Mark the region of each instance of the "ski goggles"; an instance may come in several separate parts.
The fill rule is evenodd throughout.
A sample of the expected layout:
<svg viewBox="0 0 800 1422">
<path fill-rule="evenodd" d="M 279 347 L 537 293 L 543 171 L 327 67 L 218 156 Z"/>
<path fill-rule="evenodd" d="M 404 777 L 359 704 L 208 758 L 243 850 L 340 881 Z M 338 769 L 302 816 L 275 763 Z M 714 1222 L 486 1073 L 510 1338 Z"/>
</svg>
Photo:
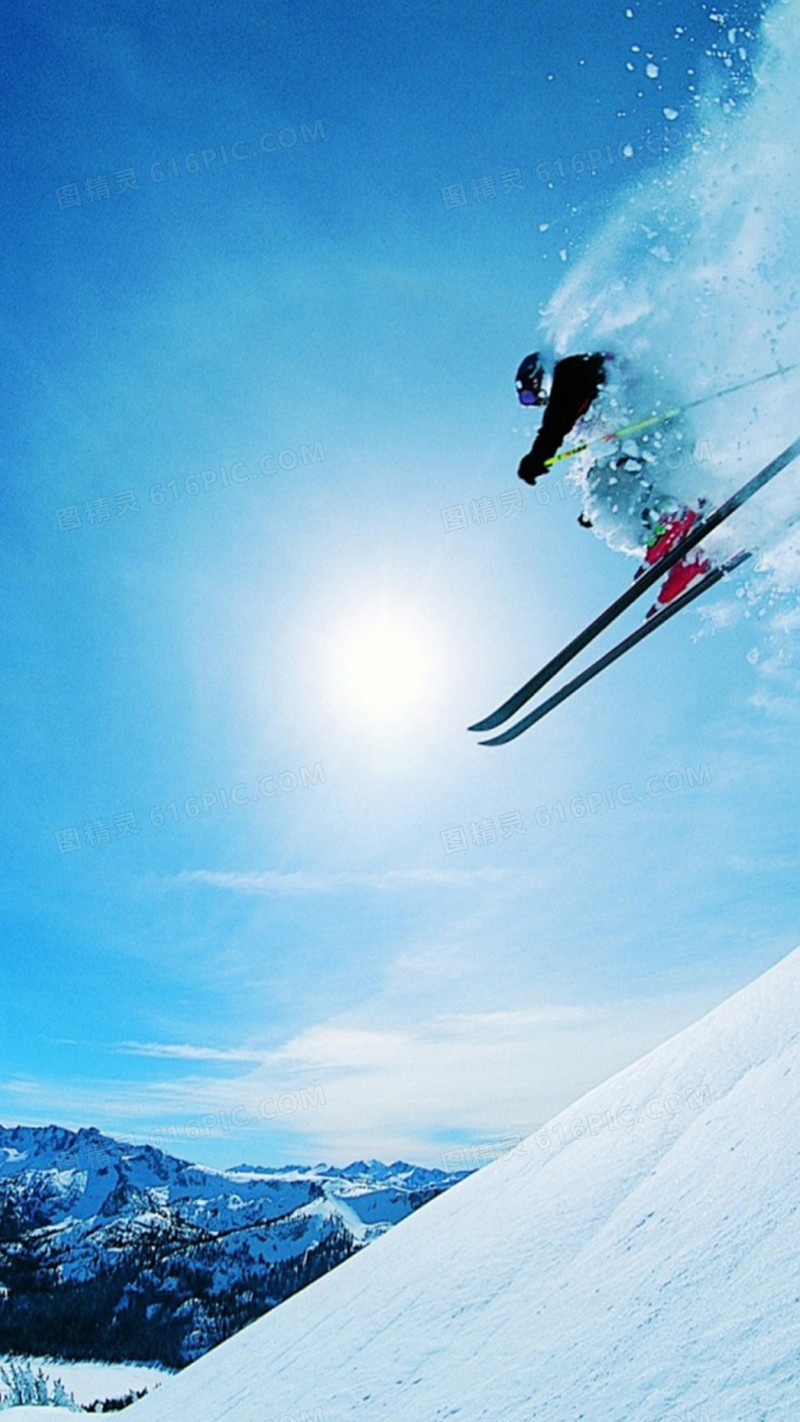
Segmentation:
<svg viewBox="0 0 800 1422">
<path fill-rule="evenodd" d="M 516 374 L 515 381 L 519 402 L 525 406 L 534 406 L 545 402 L 542 390 L 544 375 L 544 370 L 539 359 L 538 353 L 532 353 L 522 361 Z"/>
</svg>

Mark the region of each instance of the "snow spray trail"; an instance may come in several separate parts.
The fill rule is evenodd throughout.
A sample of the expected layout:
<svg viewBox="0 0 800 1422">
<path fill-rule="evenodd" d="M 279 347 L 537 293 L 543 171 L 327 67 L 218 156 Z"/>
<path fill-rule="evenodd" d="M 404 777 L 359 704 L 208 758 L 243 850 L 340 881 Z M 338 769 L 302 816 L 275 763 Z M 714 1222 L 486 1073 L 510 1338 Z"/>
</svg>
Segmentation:
<svg viewBox="0 0 800 1422">
<path fill-rule="evenodd" d="M 763 21 L 759 57 L 748 95 L 698 99 L 696 115 L 706 135 L 684 159 L 645 178 L 623 199 L 552 298 L 545 318 L 549 334 L 559 352 L 602 349 L 616 354 L 602 422 L 612 427 L 675 405 L 682 406 L 716 390 L 800 359 L 800 206 L 797 202 L 800 135 L 800 86 L 797 82 L 797 56 L 800 51 L 800 0 L 774 0 Z M 716 503 L 800 433 L 800 372 L 796 371 L 698 409 L 689 418 L 659 427 L 637 446 L 654 461 L 644 468 L 660 489 L 688 502 L 704 493 Z M 800 473 L 793 468 L 716 539 L 726 553 L 745 542 L 760 549 L 758 572 L 749 584 L 751 602 L 777 594 L 800 595 L 800 564 L 797 529 L 786 535 L 786 524 L 800 509 Z M 602 497 L 595 495 L 596 532 L 614 546 L 633 553 L 637 540 L 630 516 L 615 508 L 606 482 Z M 586 491 L 590 457 L 579 456 L 568 476 Z"/>
</svg>

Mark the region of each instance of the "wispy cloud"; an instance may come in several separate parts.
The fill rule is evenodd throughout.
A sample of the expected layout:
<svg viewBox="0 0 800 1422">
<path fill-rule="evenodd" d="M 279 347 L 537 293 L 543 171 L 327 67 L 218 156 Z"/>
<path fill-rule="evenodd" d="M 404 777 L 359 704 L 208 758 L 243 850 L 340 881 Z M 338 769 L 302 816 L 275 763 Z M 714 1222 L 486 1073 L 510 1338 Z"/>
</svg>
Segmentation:
<svg viewBox="0 0 800 1422">
<path fill-rule="evenodd" d="M 304 871 L 285 873 L 274 871 L 250 872 L 229 872 L 205 870 L 185 870 L 171 879 L 173 884 L 195 884 L 241 894 L 262 895 L 324 895 L 356 889 L 362 890 L 389 891 L 425 886 L 461 889 L 472 886 L 508 883 L 510 879 L 521 877 L 510 869 L 482 867 L 471 871 L 427 869 L 389 870 L 378 873 L 357 873 L 311 874 Z"/>
<path fill-rule="evenodd" d="M 737 872 L 756 873 L 795 872 L 800 868 L 800 854 L 764 854 L 750 857 L 737 855 L 731 856 L 731 865 Z"/>
<path fill-rule="evenodd" d="M 170 1060 L 209 1061 L 246 1061 L 251 1062 L 261 1060 L 261 1054 L 237 1049 L 220 1050 L 208 1047 L 183 1044 L 121 1042 L 114 1045 L 111 1050 L 119 1054 Z"/>
<path fill-rule="evenodd" d="M 798 707 L 796 698 L 794 694 L 778 695 L 774 694 L 766 687 L 754 692 L 748 699 L 748 704 L 771 718 L 778 720 L 796 720 L 798 713 Z"/>
<path fill-rule="evenodd" d="M 454 1132 L 482 1138 L 489 1132 L 512 1129 L 527 1133 L 609 1074 L 642 1054 L 712 1005 L 704 994 L 677 999 L 637 1000 L 604 1004 L 532 1005 L 509 1011 L 415 1014 L 394 1013 L 378 1022 L 374 1003 L 351 1020 L 321 1021 L 262 1054 L 251 1067 L 211 1079 L 197 1073 L 143 1083 L 110 1079 L 71 1083 L 17 1079 L 0 1082 L 0 1094 L 31 1122 L 57 1121 L 74 1126 L 91 1123 L 112 1134 L 162 1132 L 155 1139 L 185 1158 L 204 1159 L 212 1142 L 233 1158 L 263 1156 L 263 1163 L 274 1163 L 276 1129 L 293 1140 L 292 1155 L 341 1161 L 363 1155 L 433 1159 Z M 199 1049 L 143 1044 L 168 1060 L 200 1060 Z M 569 1053 L 564 1053 L 564 1032 L 569 1034 Z M 228 1057 L 208 1052 L 209 1062 Z"/>
</svg>

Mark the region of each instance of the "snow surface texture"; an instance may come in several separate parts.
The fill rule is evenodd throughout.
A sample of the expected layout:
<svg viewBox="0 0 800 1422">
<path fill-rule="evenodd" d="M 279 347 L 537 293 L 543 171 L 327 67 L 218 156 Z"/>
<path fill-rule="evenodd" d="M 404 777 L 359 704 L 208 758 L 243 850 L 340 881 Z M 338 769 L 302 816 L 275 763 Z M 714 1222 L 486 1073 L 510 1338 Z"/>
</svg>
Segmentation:
<svg viewBox="0 0 800 1422">
<path fill-rule="evenodd" d="M 595 1090 L 508 1156 L 474 1174 L 370 1246 L 132 1406 L 131 1422 L 300 1422 L 439 1422 L 669 1422 L 796 1422 L 800 1412 L 800 1213 L 800 948 L 748 988 Z"/>
<path fill-rule="evenodd" d="M 612 389 L 602 398 L 601 429 L 615 428 L 800 360 L 800 206 L 797 201 L 797 147 L 800 130 L 800 86 L 797 82 L 797 56 L 800 51 L 800 0 L 776 0 L 767 13 L 750 95 L 725 90 L 697 102 L 694 112 L 672 116 L 696 124 L 705 134 L 684 158 L 643 175 L 557 290 L 545 318 L 556 351 L 611 350 L 618 356 Z M 690 503 L 703 493 L 717 503 L 800 434 L 800 369 L 750 389 L 709 403 L 635 441 L 640 462 L 644 453 L 656 462 L 644 471 L 655 478 L 656 487 Z M 778 601 L 785 623 L 787 594 L 793 610 L 800 585 L 800 528 L 786 529 L 800 513 L 800 469 L 794 465 L 715 537 L 713 545 L 731 552 L 746 544 L 761 554 L 744 606 Z M 582 490 L 600 536 L 631 554 L 642 540 L 618 485 L 592 489 L 588 457 L 560 466 Z M 600 446 L 606 470 L 621 450 Z M 709 15 L 724 27 L 724 15 Z"/>
<path fill-rule="evenodd" d="M 63 1418 L 75 1418 L 77 1414 L 70 1408 L 48 1406 L 43 1412 L 43 1407 L 32 1405 L 26 1405 L 2 1410 L 2 1419 L 12 1419 L 12 1422 L 23 1422 L 23 1418 L 30 1422 L 41 1422 L 44 1416 L 44 1422 L 56 1411 L 61 1412 Z"/>
</svg>

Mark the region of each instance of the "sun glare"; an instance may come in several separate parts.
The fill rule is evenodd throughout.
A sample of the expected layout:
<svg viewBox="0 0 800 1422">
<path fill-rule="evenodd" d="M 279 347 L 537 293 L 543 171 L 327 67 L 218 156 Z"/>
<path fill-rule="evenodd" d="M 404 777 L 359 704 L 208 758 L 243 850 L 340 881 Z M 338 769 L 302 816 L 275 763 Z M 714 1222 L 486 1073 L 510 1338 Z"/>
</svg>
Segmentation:
<svg viewBox="0 0 800 1422">
<path fill-rule="evenodd" d="M 333 638 L 332 651 L 333 690 L 337 701 L 352 714 L 362 719 L 385 722 L 409 717 L 422 712 L 431 695 L 434 685 L 434 660 L 429 638 L 423 628 L 399 614 L 377 612 L 356 618 L 338 629 Z"/>
</svg>

